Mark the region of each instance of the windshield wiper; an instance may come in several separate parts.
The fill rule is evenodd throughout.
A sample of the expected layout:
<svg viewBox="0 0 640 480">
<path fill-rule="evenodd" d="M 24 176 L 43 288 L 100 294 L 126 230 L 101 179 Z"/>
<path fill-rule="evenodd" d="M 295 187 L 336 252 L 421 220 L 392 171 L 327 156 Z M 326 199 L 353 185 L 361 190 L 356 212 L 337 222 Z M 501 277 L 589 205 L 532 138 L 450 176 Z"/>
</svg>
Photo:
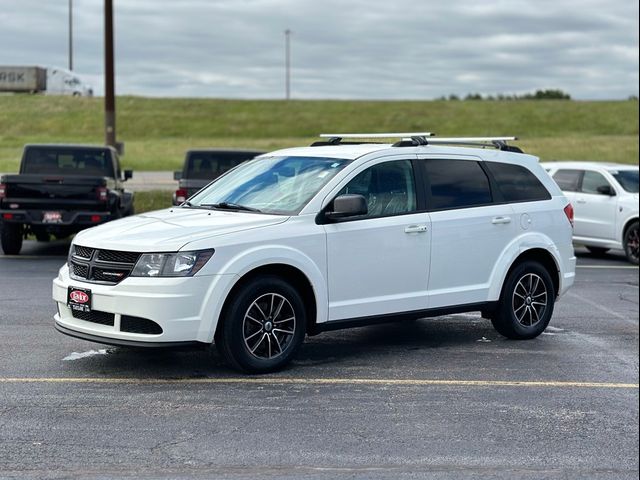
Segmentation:
<svg viewBox="0 0 640 480">
<path fill-rule="evenodd" d="M 206 207 L 211 207 L 216 209 L 233 210 L 237 210 L 255 212 L 261 212 L 261 210 L 251 207 L 229 202 L 219 202 L 221 203 L 207 204 L 202 204 L 199 206 Z"/>
</svg>

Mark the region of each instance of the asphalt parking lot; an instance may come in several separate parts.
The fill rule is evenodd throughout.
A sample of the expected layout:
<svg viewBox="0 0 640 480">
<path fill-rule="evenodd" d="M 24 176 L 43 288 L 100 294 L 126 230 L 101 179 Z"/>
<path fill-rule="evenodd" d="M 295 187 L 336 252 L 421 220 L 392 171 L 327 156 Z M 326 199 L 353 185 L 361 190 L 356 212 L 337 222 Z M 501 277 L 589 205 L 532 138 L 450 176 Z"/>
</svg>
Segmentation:
<svg viewBox="0 0 640 480">
<path fill-rule="evenodd" d="M 64 260 L 69 243 L 61 241 L 46 244 L 26 243 L 22 257 L 0 257 L 0 478 L 287 478 L 394 478 L 557 478 L 638 479 L 638 271 L 618 255 L 595 258 L 580 252 L 575 286 L 557 305 L 550 328 L 535 341 L 506 341 L 475 313 L 327 333 L 308 339 L 292 365 L 283 372 L 261 377 L 245 377 L 225 367 L 217 354 L 207 351 L 152 351 L 115 348 L 66 337 L 54 331 L 52 321 L 51 280 Z"/>
</svg>

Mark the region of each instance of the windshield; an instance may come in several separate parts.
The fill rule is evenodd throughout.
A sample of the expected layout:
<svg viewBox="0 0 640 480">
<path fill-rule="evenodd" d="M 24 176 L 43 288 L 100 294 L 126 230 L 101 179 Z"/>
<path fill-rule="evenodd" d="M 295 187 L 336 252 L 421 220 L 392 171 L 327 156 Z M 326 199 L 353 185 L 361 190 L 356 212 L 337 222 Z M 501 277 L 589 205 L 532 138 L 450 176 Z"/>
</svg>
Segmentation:
<svg viewBox="0 0 640 480">
<path fill-rule="evenodd" d="M 626 191 L 630 193 L 639 193 L 639 170 L 621 170 L 610 172 L 613 176 L 622 187 Z"/>
<path fill-rule="evenodd" d="M 351 160 L 319 157 L 269 157 L 255 159 L 244 163 L 224 175 L 190 199 L 187 206 L 209 208 L 221 208 L 233 210 L 259 211 L 264 213 L 281 214 L 297 214 L 325 184 L 339 172 Z"/>
</svg>

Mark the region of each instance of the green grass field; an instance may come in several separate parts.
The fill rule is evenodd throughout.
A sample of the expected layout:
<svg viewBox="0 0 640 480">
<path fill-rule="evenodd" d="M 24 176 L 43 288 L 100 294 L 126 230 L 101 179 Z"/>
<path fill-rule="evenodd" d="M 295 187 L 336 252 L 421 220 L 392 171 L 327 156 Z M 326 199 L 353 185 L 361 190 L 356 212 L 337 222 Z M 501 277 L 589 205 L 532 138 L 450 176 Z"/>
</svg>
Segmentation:
<svg viewBox="0 0 640 480">
<path fill-rule="evenodd" d="M 544 160 L 574 159 L 638 163 L 638 101 L 569 101 L 547 100 L 491 101 L 305 101 L 190 99 L 157 99 L 134 97 L 121 97 L 116 100 L 118 140 L 125 142 L 124 166 L 136 170 L 174 170 L 180 166 L 186 149 L 197 147 L 247 147 L 267 150 L 310 144 L 318 133 L 351 132 L 433 131 L 441 136 L 490 136 L 515 135 L 520 138 L 516 145 Z M 103 99 L 35 96 L 27 95 L 0 95 L 0 172 L 11 172 L 17 169 L 22 148 L 25 143 L 103 143 Z"/>
</svg>

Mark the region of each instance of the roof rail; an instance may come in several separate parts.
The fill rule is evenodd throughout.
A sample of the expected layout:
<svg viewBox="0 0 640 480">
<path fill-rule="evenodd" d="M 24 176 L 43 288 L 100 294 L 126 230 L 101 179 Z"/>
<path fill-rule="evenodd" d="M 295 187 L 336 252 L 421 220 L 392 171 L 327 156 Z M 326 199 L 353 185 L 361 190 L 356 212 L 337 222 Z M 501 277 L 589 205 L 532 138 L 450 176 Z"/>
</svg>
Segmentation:
<svg viewBox="0 0 640 480">
<path fill-rule="evenodd" d="M 437 145 L 441 144 L 446 145 L 454 145 L 496 148 L 503 151 L 508 151 L 518 153 L 524 153 L 519 147 L 508 145 L 507 142 L 518 139 L 514 136 L 490 137 L 436 137 L 432 132 L 406 132 L 404 133 L 350 133 L 320 134 L 320 138 L 327 138 L 327 141 L 321 141 L 315 142 L 310 146 L 343 145 L 347 145 L 363 143 L 375 143 L 366 141 L 360 142 L 343 142 L 343 139 L 370 139 L 399 138 L 400 140 L 392 145 L 395 147 L 401 147 L 427 145 Z"/>
<path fill-rule="evenodd" d="M 517 140 L 517 137 L 513 136 L 506 137 L 443 137 L 429 138 L 427 143 L 437 145 L 437 144 L 469 146 L 490 147 L 496 148 L 503 151 L 508 151 L 518 153 L 524 153 L 518 146 L 511 146 L 506 143 L 509 141 Z"/>
<path fill-rule="evenodd" d="M 427 143 L 426 138 L 434 135 L 430 132 L 407 132 L 403 133 L 350 133 L 320 134 L 320 138 L 328 138 L 328 141 L 313 142 L 312 146 L 349 144 L 370 143 L 372 142 L 342 142 L 343 139 L 373 139 L 390 138 L 411 139 L 412 145 L 426 145 Z"/>
</svg>

